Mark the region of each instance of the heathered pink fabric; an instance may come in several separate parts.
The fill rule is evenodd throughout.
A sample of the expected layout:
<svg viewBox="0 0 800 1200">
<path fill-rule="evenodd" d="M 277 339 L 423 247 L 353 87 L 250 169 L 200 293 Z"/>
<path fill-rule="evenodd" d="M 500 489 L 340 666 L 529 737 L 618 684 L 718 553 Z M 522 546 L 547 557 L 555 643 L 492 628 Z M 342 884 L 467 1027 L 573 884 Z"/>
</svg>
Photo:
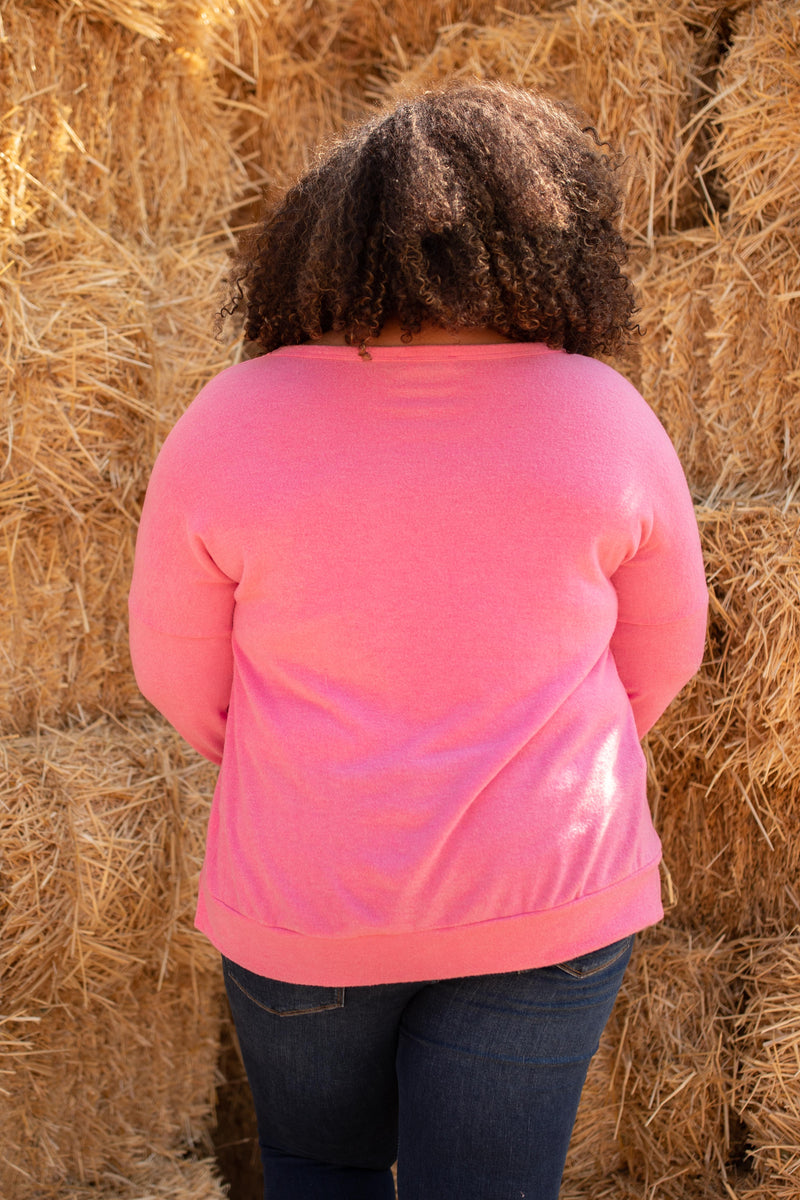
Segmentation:
<svg viewBox="0 0 800 1200">
<path fill-rule="evenodd" d="M 293 982 L 345 986 L 513 970 L 564 961 L 660 919 L 659 846 L 645 796 L 645 766 L 639 740 L 699 666 L 704 642 L 707 598 L 697 527 L 683 472 L 662 426 L 631 384 L 601 362 L 529 344 L 376 348 L 367 362 L 349 347 L 294 346 L 228 369 L 211 381 L 170 433 L 154 469 L 141 522 L 130 602 L 132 656 L 141 689 L 195 748 L 221 765 L 210 821 L 196 923 L 223 953 L 252 971 Z"/>
</svg>

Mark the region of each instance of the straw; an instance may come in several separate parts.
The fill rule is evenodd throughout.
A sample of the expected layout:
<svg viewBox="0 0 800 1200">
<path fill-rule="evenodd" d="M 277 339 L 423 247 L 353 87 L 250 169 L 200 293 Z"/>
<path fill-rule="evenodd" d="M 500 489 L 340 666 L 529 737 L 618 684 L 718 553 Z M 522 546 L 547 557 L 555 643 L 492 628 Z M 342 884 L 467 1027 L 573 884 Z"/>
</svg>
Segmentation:
<svg viewBox="0 0 800 1200">
<path fill-rule="evenodd" d="M 213 1110 L 215 1067 L 218 1051 L 219 997 L 210 987 L 196 991 L 189 975 L 183 972 L 157 989 L 156 979 L 143 978 L 110 1006 L 89 1003 L 86 1007 L 36 1006 L 35 1021 L 20 1022 L 21 1036 L 13 1019 L 8 1022 L 0 1046 L 3 1086 L 4 1137 L 0 1169 L 0 1193 L 9 1200 L 38 1200 L 42 1196 L 82 1196 L 90 1193 L 132 1195 L 124 1184 L 144 1175 L 148 1183 L 169 1178 L 181 1196 L 180 1159 L 187 1154 L 209 1149 L 207 1138 Z M 208 1168 L 187 1169 L 187 1185 L 199 1188 L 205 1175 L 208 1194 L 214 1197 Z"/>
<path fill-rule="evenodd" d="M 660 1195 L 660 1187 L 672 1180 L 688 1191 L 701 1182 L 713 1187 L 725 1178 L 742 1151 L 734 1139 L 735 1122 L 731 1120 L 737 1065 L 732 1026 L 737 1004 L 737 973 L 738 947 L 707 935 L 696 936 L 664 926 L 641 937 L 606 1034 L 616 1046 L 613 1086 L 618 1139 L 631 1176 L 641 1182 L 642 1194 Z"/>
<path fill-rule="evenodd" d="M 238 353 L 210 335 L 233 228 L 250 222 L 257 188 L 284 184 L 313 159 L 315 145 L 385 102 L 446 77 L 500 78 L 543 88 L 574 103 L 627 158 L 625 229 L 634 244 L 644 337 L 626 367 L 669 429 L 693 488 L 713 599 L 706 664 L 648 738 L 652 801 L 665 848 L 670 927 L 645 935 L 590 1073 L 565 1176 L 564 1200 L 796 1199 L 798 1185 L 796 955 L 800 868 L 795 833 L 800 815 L 798 652 L 800 261 L 796 214 L 798 2 L 579 0 L 497 5 L 486 0 L 316 0 L 312 6 L 263 0 L 55 0 L 48 4 L 6 3 L 0 18 L 0 402 L 2 406 L 0 688 L 3 1020 L 0 1030 L 0 1078 L 8 1135 L 0 1160 L 0 1193 L 9 1200 L 217 1199 L 223 1191 L 205 1160 L 220 1024 L 217 958 L 191 925 L 213 773 L 139 699 L 127 659 L 125 601 L 134 534 L 150 466 L 168 429 L 203 383 Z"/>
<path fill-rule="evenodd" d="M 797 226 L 797 178 L 800 167 L 800 147 L 797 134 L 797 116 L 800 105 L 800 62 L 797 51 L 800 36 L 800 4 L 795 0 L 764 0 L 742 10 L 735 19 L 732 43 L 719 73 L 719 98 L 716 108 L 716 136 L 703 170 L 713 164 L 726 190 L 731 217 L 760 229 L 783 215 Z"/>
<path fill-rule="evenodd" d="M 704 406 L 710 383 L 708 332 L 712 326 L 711 290 L 720 249 L 721 234 L 713 229 L 696 229 L 658 237 L 651 249 L 639 253 L 633 274 L 640 302 L 636 317 L 642 336 L 637 340 L 638 370 L 633 379 L 664 425 L 693 487 L 707 486 L 710 435 L 704 415 Z"/>
<path fill-rule="evenodd" d="M 625 228 L 632 239 L 649 244 L 657 231 L 674 227 L 694 203 L 692 136 L 687 141 L 683 135 L 697 97 L 696 77 L 709 51 L 687 26 L 679 7 L 620 0 L 579 0 L 575 5 L 558 5 L 532 16 L 506 12 L 483 26 L 466 20 L 442 30 L 433 49 L 426 55 L 390 55 L 391 95 L 405 94 L 429 83 L 452 77 L 499 78 L 526 86 L 539 87 L 578 106 L 605 137 L 627 158 Z"/>
<path fill-rule="evenodd" d="M 12 1014 L 0 1029 L 0 1086 L 5 1094 L 6 1138 L 0 1168 L 0 1194 L 18 1200 L 40 1194 L 33 1183 L 65 1196 L 68 1183 L 102 1181 L 109 1171 L 128 1173 L 150 1154 L 180 1154 L 206 1137 L 211 1123 L 219 1032 L 221 984 L 218 955 L 191 926 L 214 769 L 199 760 L 162 721 L 150 718 L 125 726 L 109 718 L 84 727 L 4 741 L 0 824 L 4 905 L 0 957 L 4 1012 Z"/>
<path fill-rule="evenodd" d="M 655 232 L 674 227 L 679 218 L 685 222 L 687 205 L 698 211 L 700 193 L 693 180 L 698 128 L 689 122 L 700 95 L 697 80 L 710 55 L 709 43 L 685 23 L 692 6 L 665 6 L 628 0 L 528 5 L 430 3 L 420 9 L 401 2 L 379 7 L 370 0 L 324 0 L 311 11 L 298 6 L 280 6 L 267 22 L 246 14 L 236 44 L 244 74 L 230 77 L 231 97 L 250 124 L 245 144 L 256 152 L 267 181 L 281 186 L 309 164 L 314 146 L 378 105 L 449 78 L 496 78 L 545 89 L 576 104 L 628 158 L 626 227 L 633 238 L 651 243 Z M 290 126 L 282 116 L 289 110 L 293 116 Z"/>
<path fill-rule="evenodd" d="M 207 74 L 173 53 L 157 65 L 140 60 L 136 40 L 115 29 L 63 19 L 57 37 L 64 64 L 41 53 L 55 31 L 45 13 L 9 5 L 3 53 L 8 63 L 2 82 L 7 133 L 0 158 L 9 187 L 0 196 L 8 264 L 0 279 L 0 352 L 5 368 L 0 385 L 3 427 L 0 449 L 0 534 L 5 552 L 0 572 L 4 593 L 13 599 L 0 616 L 0 643 L 3 647 L 0 713 L 5 729 L 27 732 L 38 722 L 93 717 L 106 708 L 123 711 L 139 705 L 127 658 L 125 601 L 135 529 L 149 469 L 166 431 L 205 380 L 230 361 L 230 347 L 215 344 L 210 331 L 231 235 L 223 216 L 243 182 L 226 143 L 232 120 L 218 105 Z M 85 87 L 74 72 L 79 61 L 91 64 L 92 88 Z M 168 228 L 167 244 L 153 247 L 150 236 Z"/>
<path fill-rule="evenodd" d="M 750 942 L 728 942 L 663 926 L 640 935 L 620 995 L 589 1074 L 566 1167 L 562 1192 L 562 1200 L 619 1200 L 623 1197 L 651 1197 L 655 1200 L 680 1200 L 684 1197 L 735 1197 L 748 1169 L 746 1131 L 737 1108 L 738 1048 L 736 1025 L 742 990 L 740 976 L 748 961 Z"/>
<path fill-rule="evenodd" d="M 637 276 L 642 301 L 638 320 L 644 335 L 639 345 L 642 391 L 657 411 L 673 439 L 693 489 L 700 497 L 753 496 L 790 491 L 800 473 L 800 444 L 795 433 L 800 417 L 800 235 L 781 221 L 762 231 L 748 231 L 727 221 L 712 228 L 682 232 L 657 241 L 650 256 L 641 256 Z"/>
<path fill-rule="evenodd" d="M 179 244 L 132 263 L 101 240 L 53 233 L 41 236 L 25 269 L 26 296 L 31 308 L 21 323 L 9 312 L 9 353 L 16 360 L 5 378 L 5 437 L 0 436 L 0 456 L 7 466 L 0 494 L 0 582 L 11 601 L 0 613 L 0 642 L 2 649 L 0 712 L 6 730 L 30 731 L 39 719 L 58 723 L 70 715 L 94 716 L 107 707 L 120 712 L 139 705 L 128 659 L 126 598 L 136 526 L 150 468 L 167 430 L 203 383 L 227 362 L 228 347 L 215 344 L 211 334 L 214 305 L 226 259 L 218 250 Z"/>
<path fill-rule="evenodd" d="M 173 241 L 180 230 L 199 234 L 218 225 L 220 214 L 230 209 L 246 184 L 245 168 L 237 155 L 233 130 L 235 118 L 213 75 L 214 57 L 207 46 L 177 43 L 171 53 L 121 27 L 78 17 L 72 4 L 54 23 L 52 11 L 32 5 L 7 4 L 0 92 L 4 117 L 1 159 L 9 190 L 0 205 L 0 224 L 24 232 L 34 216 L 106 230 L 122 242 Z M 192 5 L 200 29 L 208 29 L 201 21 L 202 6 Z M 50 44 L 59 46 L 57 59 L 44 52 Z M 134 13 L 145 7 L 119 4 Z"/>
<path fill-rule="evenodd" d="M 697 509 L 707 566 L 711 600 L 707 657 L 700 672 L 650 735 L 652 798 L 668 864 L 679 897 L 676 915 L 691 927 L 754 935 L 795 923 L 798 913 L 796 881 L 800 864 L 794 832 L 800 815 L 800 755 L 797 742 L 798 674 L 796 667 L 800 622 L 796 585 L 800 555 L 800 509 L 796 506 L 730 504 Z"/>
<path fill-rule="evenodd" d="M 229 1190 L 220 1182 L 216 1163 L 211 1159 L 197 1159 L 182 1157 L 178 1159 L 149 1155 L 144 1163 L 124 1176 L 117 1172 L 107 1171 L 100 1175 L 98 1185 L 89 1187 L 73 1184 L 61 1185 L 54 1191 L 38 1191 L 35 1200 L 226 1200 Z"/>
<path fill-rule="evenodd" d="M 761 232 L 731 232 L 717 258 L 711 294 L 711 324 L 708 331 L 710 381 L 703 406 L 709 441 L 706 477 L 722 495 L 726 490 L 785 491 L 793 486 L 800 470 L 800 444 L 795 435 L 800 417 L 800 235 L 779 222 Z"/>
<path fill-rule="evenodd" d="M 748 1127 L 753 1165 L 759 1180 L 776 1188 L 775 1195 L 788 1195 L 791 1187 L 797 1188 L 800 1177 L 800 1008 L 800 925 L 783 937 L 755 942 L 751 946 L 746 978 L 747 1004 L 737 1025 L 742 1065 L 737 1084 L 737 1101 Z"/>
<path fill-rule="evenodd" d="M 203 972 L 214 968 L 217 959 L 209 944 L 192 928 L 196 890 L 215 769 L 198 758 L 161 719 L 146 718 L 123 725 L 108 717 L 83 727 L 6 741 L 0 800 L 0 837 L 2 841 L 4 912 L 0 958 L 5 1010 L 41 1005 L 112 1006 L 128 993 L 142 974 L 164 980 L 180 967 Z"/>
</svg>

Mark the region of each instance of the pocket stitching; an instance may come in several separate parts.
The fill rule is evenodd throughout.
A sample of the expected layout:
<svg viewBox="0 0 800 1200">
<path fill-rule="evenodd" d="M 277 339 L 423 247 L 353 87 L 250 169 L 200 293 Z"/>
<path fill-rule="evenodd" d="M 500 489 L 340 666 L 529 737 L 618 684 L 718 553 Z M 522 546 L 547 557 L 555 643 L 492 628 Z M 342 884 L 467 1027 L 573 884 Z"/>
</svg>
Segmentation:
<svg viewBox="0 0 800 1200">
<path fill-rule="evenodd" d="M 613 965 L 626 953 L 630 946 L 632 935 L 623 940 L 623 943 L 617 954 L 608 961 L 591 970 L 584 972 L 577 970 L 571 969 L 568 963 L 563 963 L 555 964 L 558 968 L 572 978 L 579 979 L 586 979 L 590 978 Z"/>
<path fill-rule="evenodd" d="M 270 1007 L 260 1001 L 247 990 L 233 974 L 229 972 L 228 977 L 244 996 L 263 1011 L 278 1017 L 289 1017 L 303 1015 L 310 1015 L 326 1011 L 330 1011 L 344 1007 L 344 988 L 335 988 L 335 1001 L 308 1008 L 300 1008 L 284 1010 L 279 1010 Z"/>
</svg>

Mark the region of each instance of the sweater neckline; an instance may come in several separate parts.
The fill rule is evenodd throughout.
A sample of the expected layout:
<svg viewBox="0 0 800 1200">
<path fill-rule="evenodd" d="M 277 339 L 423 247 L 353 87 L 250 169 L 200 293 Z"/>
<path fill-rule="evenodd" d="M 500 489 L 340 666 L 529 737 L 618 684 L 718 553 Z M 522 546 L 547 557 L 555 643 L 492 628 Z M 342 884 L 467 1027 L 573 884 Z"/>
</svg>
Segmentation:
<svg viewBox="0 0 800 1200">
<path fill-rule="evenodd" d="M 281 347 L 271 352 L 271 355 L 344 361 L 377 362 L 398 361 L 402 362 L 439 361 L 446 359 L 500 359 L 506 357 L 531 357 L 547 354 L 565 353 L 538 342 L 507 342 L 503 343 L 464 343 L 421 344 L 404 346 L 380 346 L 368 347 L 370 360 L 361 359 L 357 347 L 306 343 L 298 345 Z"/>
</svg>

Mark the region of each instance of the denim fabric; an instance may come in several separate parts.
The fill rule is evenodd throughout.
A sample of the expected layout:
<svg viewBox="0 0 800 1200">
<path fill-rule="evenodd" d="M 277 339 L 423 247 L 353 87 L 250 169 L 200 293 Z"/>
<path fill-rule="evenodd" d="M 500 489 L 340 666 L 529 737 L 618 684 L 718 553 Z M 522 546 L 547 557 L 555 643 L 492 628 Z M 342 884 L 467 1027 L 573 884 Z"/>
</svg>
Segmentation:
<svg viewBox="0 0 800 1200">
<path fill-rule="evenodd" d="M 265 1174 L 265 1200 L 390 1200 L 394 1195 L 390 1166 L 398 1158 L 398 1196 L 409 1200 L 556 1200 L 568 1145 L 588 1065 L 613 1006 L 632 948 L 632 937 L 563 964 L 526 971 L 429 982 L 346 988 L 309 987 L 268 980 L 223 959 L 227 989 L 255 1105 Z"/>
</svg>

